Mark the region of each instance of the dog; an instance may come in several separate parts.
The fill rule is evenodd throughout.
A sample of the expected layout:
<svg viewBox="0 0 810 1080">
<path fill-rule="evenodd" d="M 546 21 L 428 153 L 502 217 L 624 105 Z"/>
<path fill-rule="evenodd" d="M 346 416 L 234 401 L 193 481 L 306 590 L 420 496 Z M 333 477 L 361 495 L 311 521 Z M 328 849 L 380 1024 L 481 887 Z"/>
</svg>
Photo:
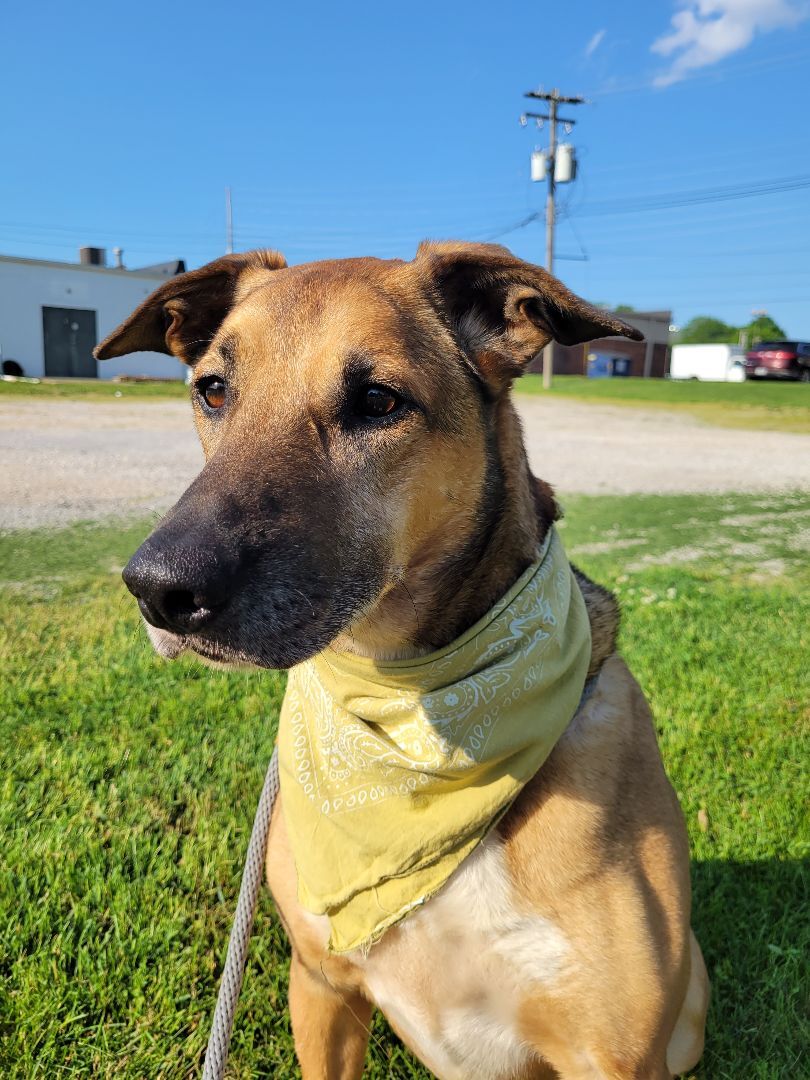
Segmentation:
<svg viewBox="0 0 810 1080">
<path fill-rule="evenodd" d="M 608 335 L 641 336 L 613 315 L 591 307 L 546 272 L 493 245 L 426 241 L 412 260 L 345 259 L 290 267 L 272 250 L 230 255 L 166 282 L 95 350 L 99 360 L 144 349 L 173 354 L 190 366 L 195 422 L 206 457 L 205 468 L 125 567 L 124 580 L 136 598 L 157 652 L 170 659 L 187 650 L 216 664 L 291 668 L 323 653 L 405 664 L 448 647 L 486 615 L 531 566 L 560 513 L 551 487 L 531 475 L 509 387 L 550 339 L 569 345 Z M 304 1080 L 348 1080 L 362 1075 L 373 1008 L 380 1008 L 404 1043 L 438 1078 L 660 1080 L 691 1070 L 702 1054 L 709 987 L 702 954 L 690 926 L 689 854 L 683 816 L 663 769 L 649 707 L 616 648 L 618 612 L 612 595 L 574 571 L 590 624 L 587 692 L 545 761 L 439 889 L 364 947 L 339 952 L 329 946 L 330 918 L 302 905 L 284 791 L 275 807 L 267 853 L 267 880 L 292 944 L 289 1001 L 296 1050 Z"/>
</svg>

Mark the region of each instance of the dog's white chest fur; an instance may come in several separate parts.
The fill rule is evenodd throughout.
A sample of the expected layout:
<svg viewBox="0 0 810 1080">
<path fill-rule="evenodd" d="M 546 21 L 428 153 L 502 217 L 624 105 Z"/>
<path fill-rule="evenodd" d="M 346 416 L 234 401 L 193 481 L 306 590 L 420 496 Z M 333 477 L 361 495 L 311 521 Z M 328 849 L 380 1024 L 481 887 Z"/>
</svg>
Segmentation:
<svg viewBox="0 0 810 1080">
<path fill-rule="evenodd" d="M 485 1080 L 508 1077 L 519 1072 L 535 1056 L 519 1037 L 517 1012 L 521 1001 L 537 986 L 550 987 L 573 962 L 572 950 L 558 927 L 540 916 L 522 913 L 515 905 L 500 840 L 493 834 L 468 858 L 440 892 L 391 931 L 365 956 L 355 952 L 351 959 L 363 969 L 368 992 L 404 1040 L 441 1080 L 475 1077 Z"/>
</svg>

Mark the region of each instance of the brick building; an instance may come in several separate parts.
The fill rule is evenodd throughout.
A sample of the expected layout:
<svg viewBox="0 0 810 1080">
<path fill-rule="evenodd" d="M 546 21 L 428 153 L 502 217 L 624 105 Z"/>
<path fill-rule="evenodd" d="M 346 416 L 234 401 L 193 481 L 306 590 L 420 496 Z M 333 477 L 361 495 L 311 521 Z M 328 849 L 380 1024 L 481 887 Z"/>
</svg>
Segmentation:
<svg viewBox="0 0 810 1080">
<path fill-rule="evenodd" d="M 587 355 L 593 352 L 605 352 L 617 356 L 627 356 L 631 362 L 630 376 L 663 378 L 669 373 L 670 361 L 669 329 L 672 316 L 670 311 L 620 313 L 618 317 L 640 330 L 646 339 L 640 342 L 618 337 L 611 337 L 573 346 L 565 346 L 553 343 L 553 370 L 555 374 L 587 375 Z M 542 372 L 542 353 L 531 362 L 529 371 Z"/>
</svg>

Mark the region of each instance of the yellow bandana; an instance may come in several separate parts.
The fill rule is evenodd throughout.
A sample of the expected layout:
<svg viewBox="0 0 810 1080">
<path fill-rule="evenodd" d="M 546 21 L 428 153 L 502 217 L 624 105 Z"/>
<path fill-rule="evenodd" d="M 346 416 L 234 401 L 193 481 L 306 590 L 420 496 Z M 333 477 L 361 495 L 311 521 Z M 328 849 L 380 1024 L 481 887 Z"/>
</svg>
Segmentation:
<svg viewBox="0 0 810 1080">
<path fill-rule="evenodd" d="M 286 823 L 298 874 L 298 899 L 307 910 L 330 917 L 332 951 L 343 952 L 372 943 L 383 931 L 437 891 L 490 830 L 548 756 L 578 707 L 590 659 L 590 630 L 586 608 L 555 530 L 551 529 L 535 561 L 488 614 L 452 644 L 424 658 L 383 663 L 329 650 L 292 669 L 282 710 L 278 742 L 281 788 Z"/>
</svg>

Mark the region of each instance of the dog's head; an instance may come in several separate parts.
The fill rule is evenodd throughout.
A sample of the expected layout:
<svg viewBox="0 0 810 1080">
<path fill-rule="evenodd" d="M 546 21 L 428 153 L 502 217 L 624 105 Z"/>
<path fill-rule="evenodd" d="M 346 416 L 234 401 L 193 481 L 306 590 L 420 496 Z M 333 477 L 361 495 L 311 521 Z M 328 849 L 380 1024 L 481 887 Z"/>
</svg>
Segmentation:
<svg viewBox="0 0 810 1080">
<path fill-rule="evenodd" d="M 420 560 L 450 557 L 479 530 L 493 454 L 491 417 L 512 381 L 551 338 L 568 345 L 612 333 L 638 338 L 638 331 L 579 299 L 543 270 L 519 260 L 501 246 L 426 242 L 412 262 L 352 259 L 287 267 L 282 257 L 269 250 L 225 257 L 166 282 L 97 348 L 99 360 L 144 349 L 175 354 L 192 367 L 192 398 L 196 424 L 207 461 L 201 473 L 123 571 L 160 652 L 171 657 L 188 648 L 211 660 L 286 668 L 321 650 L 377 604 Z"/>
</svg>

